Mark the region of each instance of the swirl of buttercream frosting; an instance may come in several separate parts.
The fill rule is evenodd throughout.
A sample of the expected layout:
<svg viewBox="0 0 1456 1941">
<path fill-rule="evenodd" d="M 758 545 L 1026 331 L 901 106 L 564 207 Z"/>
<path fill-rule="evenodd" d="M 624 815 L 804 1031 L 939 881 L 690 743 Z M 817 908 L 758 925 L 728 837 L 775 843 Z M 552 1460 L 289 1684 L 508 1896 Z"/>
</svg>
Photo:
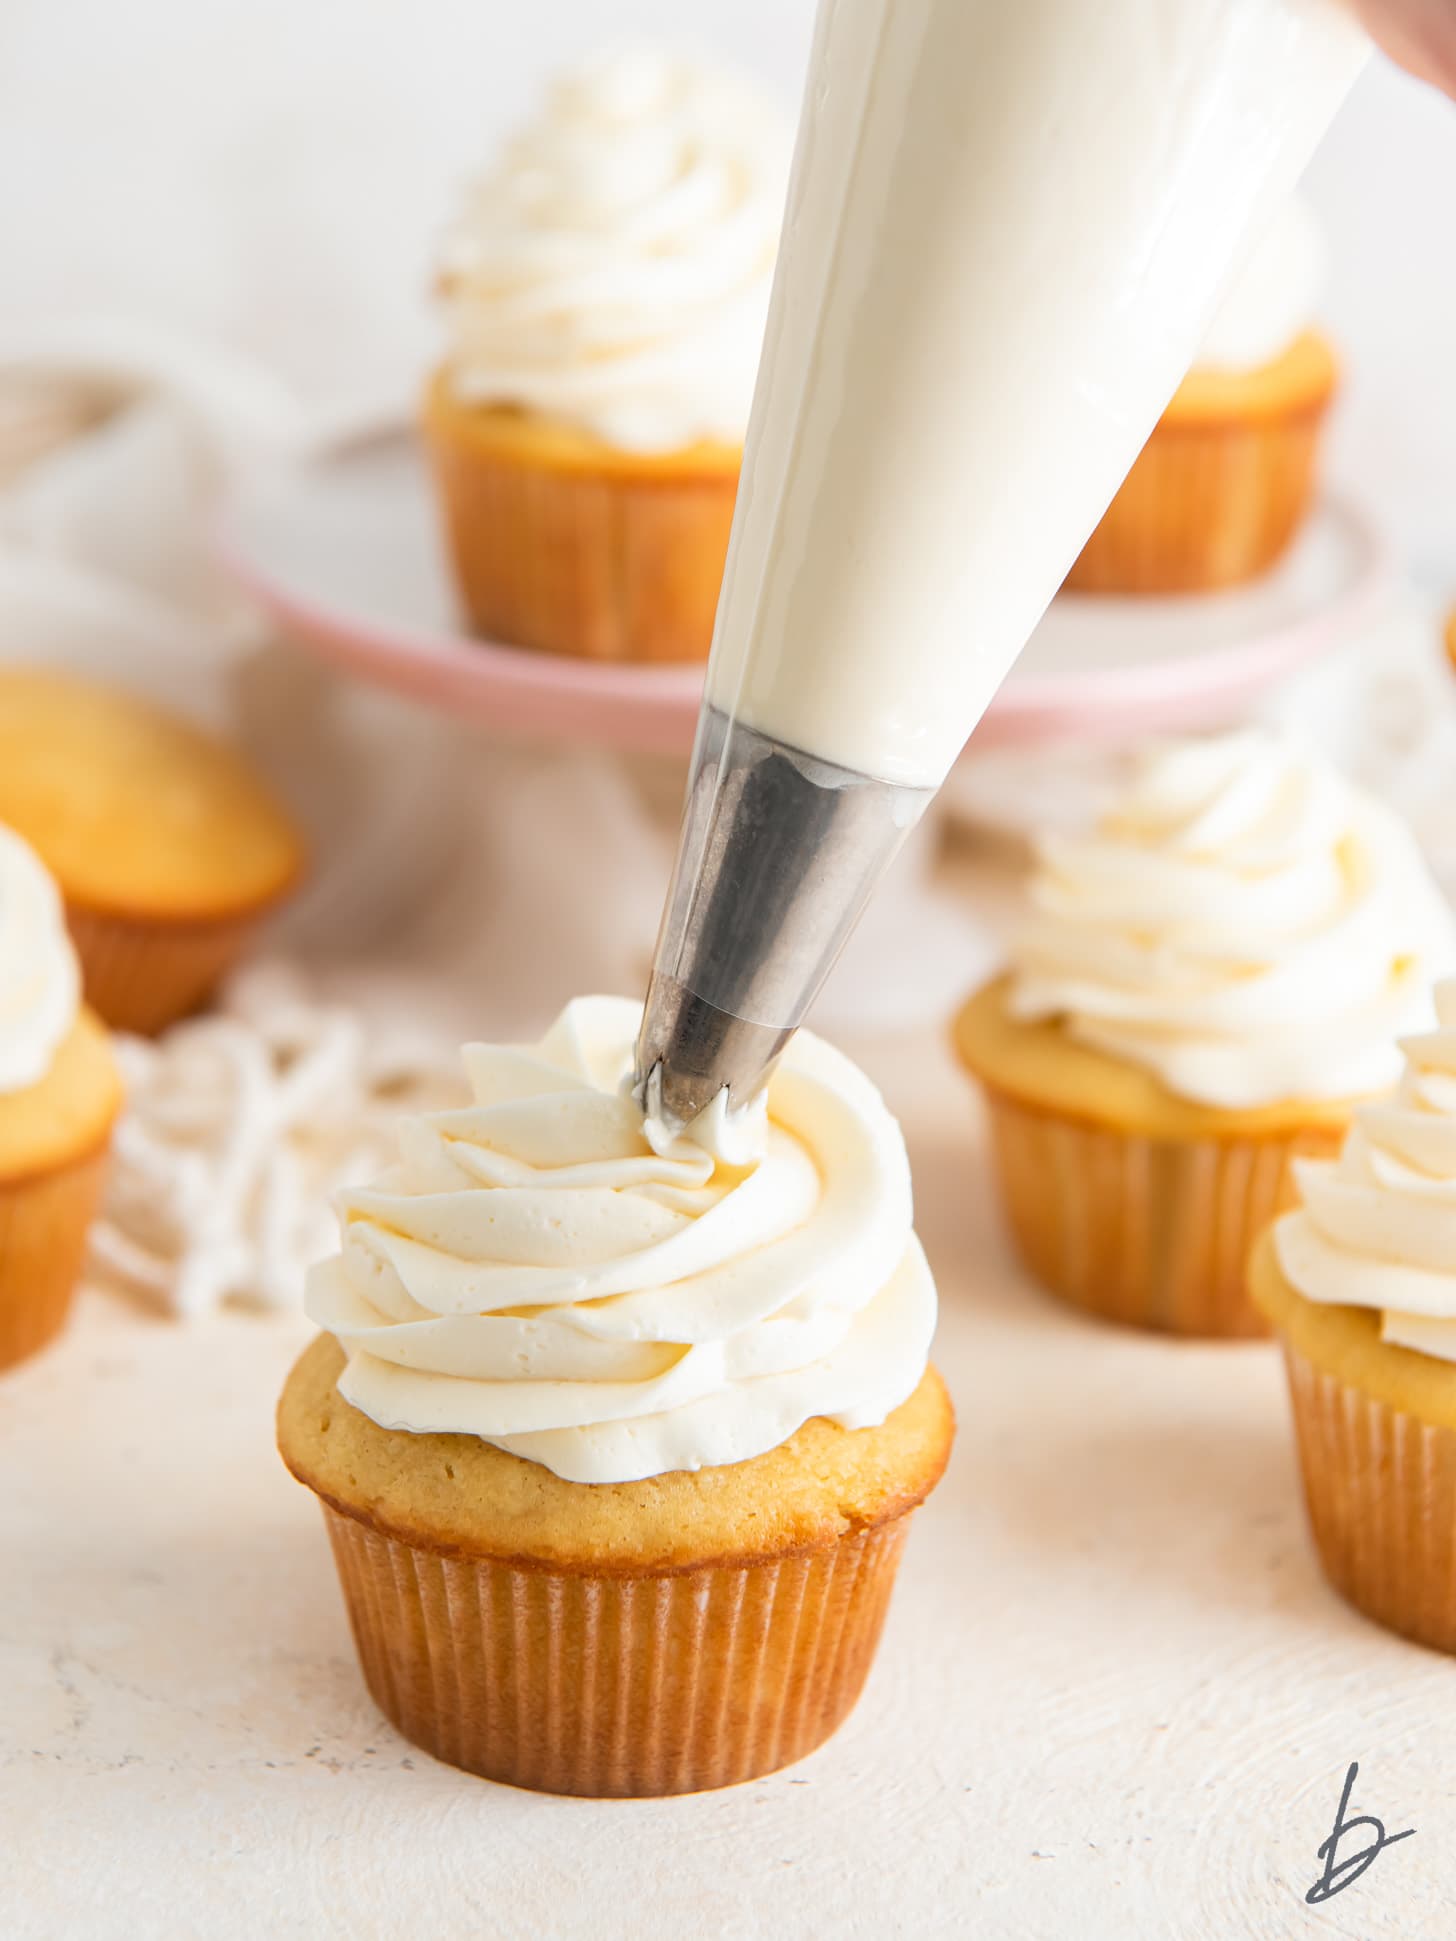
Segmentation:
<svg viewBox="0 0 1456 1941">
<path fill-rule="evenodd" d="M 1364 1097 L 1389 1088 L 1400 1075 L 1396 1038 L 1429 1022 L 1431 985 L 1456 965 L 1456 925 L 1409 831 L 1394 813 L 1325 763 L 1272 734 L 1248 732 L 1157 745 L 1144 753 L 1125 792 L 1089 835 L 1045 839 L 1032 885 L 1034 915 L 1018 941 L 1010 1005 L 1021 1019 L 1059 1019 L 1074 1039 L 1152 1072 L 1180 1097 L 1218 1108 L 1243 1111 L 1281 1102 Z"/>
<path fill-rule="evenodd" d="M 55 883 L 33 850 L 14 832 L 0 824 L 0 1095 L 23 1090 L 44 1079 L 76 1018 L 80 1002 L 80 980 L 77 960 L 66 926 L 63 903 Z"/>
<path fill-rule="evenodd" d="M 873 1085 L 844 1057 L 801 1031 L 771 1078 L 759 1151 L 733 1164 L 686 1135 L 656 1151 L 629 1087 L 641 1007 L 623 999 L 578 999 L 535 1047 L 467 1046 L 464 1056 L 474 1103 L 405 1122 L 398 1165 L 370 1188 L 339 1195 L 342 1251 L 310 1274 L 307 1312 L 347 1350 L 341 1395 L 387 1429 L 467 1432 L 582 1483 L 617 1482 L 745 1460 L 780 1444 L 812 1416 L 855 1428 L 878 1424 L 913 1391 L 924 1371 L 935 1314 L 934 1287 L 913 1230 L 909 1170 L 901 1133 Z"/>
<path fill-rule="evenodd" d="M 1405 1069 L 1395 1096 L 1360 1109 L 1337 1160 L 1294 1162 L 1301 1205 L 1276 1223 L 1274 1238 L 1279 1265 L 1292 1287 L 1313 1301 L 1382 1310 L 1382 1338 L 1442 1359 L 1456 1361 L 1456 980 L 1447 980 L 1436 991 L 1436 1029 L 1404 1038 Z"/>
<path fill-rule="evenodd" d="M 766 318 L 787 180 L 790 140 L 782 117 L 743 79 L 707 71 L 650 48 L 600 58 L 556 82 L 538 119 L 515 137 L 492 170 L 473 186 L 442 250 L 439 284 L 447 315 L 451 387 L 466 402 L 523 406 L 588 430 L 627 450 L 666 451 L 707 439 L 738 445 L 744 436 Z"/>
</svg>

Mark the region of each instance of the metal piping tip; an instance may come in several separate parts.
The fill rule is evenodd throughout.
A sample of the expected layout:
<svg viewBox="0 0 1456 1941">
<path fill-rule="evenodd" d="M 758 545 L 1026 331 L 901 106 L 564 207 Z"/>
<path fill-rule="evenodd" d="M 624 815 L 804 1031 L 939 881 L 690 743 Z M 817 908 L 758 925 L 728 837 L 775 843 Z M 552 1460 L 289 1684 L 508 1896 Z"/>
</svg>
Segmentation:
<svg viewBox="0 0 1456 1941">
<path fill-rule="evenodd" d="M 732 1119 L 755 1101 L 826 977 L 866 900 L 933 791 L 885 783 L 814 757 L 704 706 L 679 849 L 652 972 L 637 1051 L 634 1095 L 672 1137 L 727 1095 L 719 1116 Z"/>
<path fill-rule="evenodd" d="M 673 1134 L 681 1133 L 726 1091 L 729 1114 L 750 1105 L 766 1083 L 792 1029 L 757 1024 L 731 1014 L 694 995 L 668 973 L 655 970 L 650 981 L 639 1044 L 634 1094 L 646 1113 Z"/>
</svg>

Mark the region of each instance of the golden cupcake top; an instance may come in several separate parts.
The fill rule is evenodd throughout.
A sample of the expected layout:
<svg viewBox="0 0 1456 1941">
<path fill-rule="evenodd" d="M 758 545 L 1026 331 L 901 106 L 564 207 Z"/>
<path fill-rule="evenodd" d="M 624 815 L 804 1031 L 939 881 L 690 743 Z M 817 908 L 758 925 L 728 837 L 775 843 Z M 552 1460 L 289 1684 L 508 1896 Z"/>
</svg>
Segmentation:
<svg viewBox="0 0 1456 1941">
<path fill-rule="evenodd" d="M 424 395 L 425 422 L 432 435 L 461 453 L 531 473 L 547 470 L 576 477 L 709 485 L 727 480 L 736 484 L 742 456 L 742 444 L 706 437 L 666 449 L 647 451 L 616 445 L 588 427 L 512 404 L 483 405 L 459 399 L 449 369 L 442 367 L 431 376 Z"/>
<path fill-rule="evenodd" d="M 27 840 L 54 874 L 68 902 L 93 911 L 199 920 L 248 912 L 278 898 L 295 881 L 304 863 L 300 838 L 283 810 L 247 764 L 222 742 L 134 696 L 63 673 L 19 668 L 0 669 L 0 818 Z"/>
<path fill-rule="evenodd" d="M 1252 1254 L 1249 1269 L 1250 1292 L 1257 1307 L 1281 1337 L 1297 1353 L 1334 1375 L 1345 1386 L 1357 1388 L 1395 1411 L 1456 1431 L 1456 1388 L 1450 1363 L 1383 1339 L 1381 1311 L 1373 1308 L 1331 1304 L 1311 1299 L 1292 1284 L 1281 1267 L 1272 1227 L 1261 1237 Z"/>
<path fill-rule="evenodd" d="M 1320 411 L 1333 394 L 1339 375 L 1339 363 L 1330 341 L 1317 330 L 1305 331 L 1270 362 L 1249 370 L 1196 364 L 1180 384 L 1160 423 L 1183 429 L 1228 422 L 1257 423 Z"/>
<path fill-rule="evenodd" d="M 102 1148 L 123 1103 L 122 1085 L 106 1030 L 89 1010 L 81 1008 L 43 1078 L 25 1088 L 0 1095 L 0 1185 L 11 1184 L 74 1162 Z"/>
<path fill-rule="evenodd" d="M 757 1561 L 824 1543 L 903 1514 L 924 1499 L 944 1471 L 955 1425 L 951 1404 L 939 1374 L 929 1367 L 909 1397 L 872 1431 L 851 1431 L 816 1416 L 787 1440 L 746 1461 L 587 1487 L 561 1478 L 545 1467 L 467 1433 L 409 1434 L 383 1427 L 341 1398 L 336 1385 L 346 1360 L 334 1338 L 323 1334 L 306 1350 L 289 1376 L 278 1410 L 278 1446 L 291 1473 L 336 1508 L 400 1540 L 461 1554 L 603 1571 Z"/>
<path fill-rule="evenodd" d="M 1206 1134 L 1213 1116 L 1225 1137 L 1277 1137 L 1298 1129 L 1326 1128 L 1336 1138 L 1346 1125 L 1356 1101 L 1352 1096 L 1321 1100 L 1295 1097 L 1240 1109 L 1215 1108 L 1177 1094 L 1153 1071 L 1075 1040 L 1059 1017 L 1028 1020 L 1017 1015 L 1013 1002 L 1014 978 L 1008 973 L 978 989 L 958 1012 L 952 1030 L 954 1045 L 967 1068 L 979 1081 L 1031 1107 L 1146 1139 L 1198 1139 Z"/>
</svg>

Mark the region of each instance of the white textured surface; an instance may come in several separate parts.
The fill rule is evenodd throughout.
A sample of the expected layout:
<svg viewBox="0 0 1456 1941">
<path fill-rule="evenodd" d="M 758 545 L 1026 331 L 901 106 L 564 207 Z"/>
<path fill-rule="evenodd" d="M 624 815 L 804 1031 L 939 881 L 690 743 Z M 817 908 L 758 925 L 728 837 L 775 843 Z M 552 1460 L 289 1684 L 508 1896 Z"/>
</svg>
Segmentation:
<svg viewBox="0 0 1456 1941">
<path fill-rule="evenodd" d="M 944 1288 L 939 1358 L 956 1393 L 962 1428 L 950 1475 L 916 1527 L 883 1649 L 860 1708 L 836 1741 L 794 1770 L 729 1793 L 661 1803 L 592 1803 L 532 1797 L 466 1778 L 409 1749 L 378 1717 L 359 1682 L 317 1513 L 273 1456 L 271 1404 L 303 1324 L 236 1315 L 182 1329 L 92 1296 L 65 1341 L 0 1389 L 0 1930 L 9 1941 L 123 1937 L 325 1937 L 760 1936 L 1277 1937 L 1451 1941 L 1456 1765 L 1445 1730 L 1456 1669 L 1368 1627 L 1324 1589 L 1303 1530 L 1277 1356 L 1266 1347 L 1187 1348 L 1099 1329 L 1038 1296 L 1010 1268 L 987 1201 L 974 1107 L 937 1038 L 874 1047 L 868 1061 L 907 1123 L 925 1241 Z M 1323 1910 L 1303 1905 L 1349 1760 L 1359 1758 L 1355 1806 L 1415 1832 Z"/>
</svg>

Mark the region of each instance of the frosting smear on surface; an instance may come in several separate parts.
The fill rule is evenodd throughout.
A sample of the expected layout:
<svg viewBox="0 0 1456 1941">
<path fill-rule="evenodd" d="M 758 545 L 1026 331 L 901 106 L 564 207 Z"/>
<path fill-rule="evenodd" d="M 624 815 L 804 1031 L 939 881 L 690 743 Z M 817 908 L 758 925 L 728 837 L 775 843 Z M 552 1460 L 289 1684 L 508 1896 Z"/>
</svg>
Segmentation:
<svg viewBox="0 0 1456 1941">
<path fill-rule="evenodd" d="M 1289 1284 L 1311 1301 L 1381 1309 L 1384 1340 L 1456 1363 L 1456 980 L 1447 980 L 1436 990 L 1437 1029 L 1404 1040 L 1405 1070 L 1395 1097 L 1361 1109 L 1337 1161 L 1295 1161 L 1303 1207 L 1285 1216 L 1275 1227 L 1275 1248 Z"/>
<path fill-rule="evenodd" d="M 684 1136 L 656 1152 L 629 1089 L 640 1005 L 595 997 L 574 1002 L 536 1047 L 469 1046 L 464 1053 L 474 1104 L 406 1122 L 397 1166 L 370 1188 L 341 1194 L 342 1252 L 310 1274 L 307 1310 L 349 1353 L 339 1393 L 385 1428 L 471 1433 L 579 1483 L 608 1483 L 741 1461 L 777 1446 L 813 1416 L 854 1429 L 878 1424 L 914 1390 L 924 1371 L 936 1312 L 933 1281 L 913 1233 L 909 1165 L 899 1129 L 873 1086 L 845 1057 L 800 1032 L 771 1080 L 761 1152 L 735 1165 Z"/>
<path fill-rule="evenodd" d="M 1396 1037 L 1431 1021 L 1431 985 L 1456 966 L 1456 925 L 1409 831 L 1395 814 L 1323 762 L 1276 736 L 1250 730 L 1214 738 L 1157 744 L 1140 759 L 1127 789 L 1090 835 L 1043 839 L 1031 892 L 1035 915 L 1018 942 L 1011 1005 L 1020 1019 L 1058 1018 L 1072 1038 L 1152 1072 L 1181 1098 L 1241 1111 L 1288 1100 L 1361 1097 L 1392 1086 L 1401 1073 Z"/>
</svg>

